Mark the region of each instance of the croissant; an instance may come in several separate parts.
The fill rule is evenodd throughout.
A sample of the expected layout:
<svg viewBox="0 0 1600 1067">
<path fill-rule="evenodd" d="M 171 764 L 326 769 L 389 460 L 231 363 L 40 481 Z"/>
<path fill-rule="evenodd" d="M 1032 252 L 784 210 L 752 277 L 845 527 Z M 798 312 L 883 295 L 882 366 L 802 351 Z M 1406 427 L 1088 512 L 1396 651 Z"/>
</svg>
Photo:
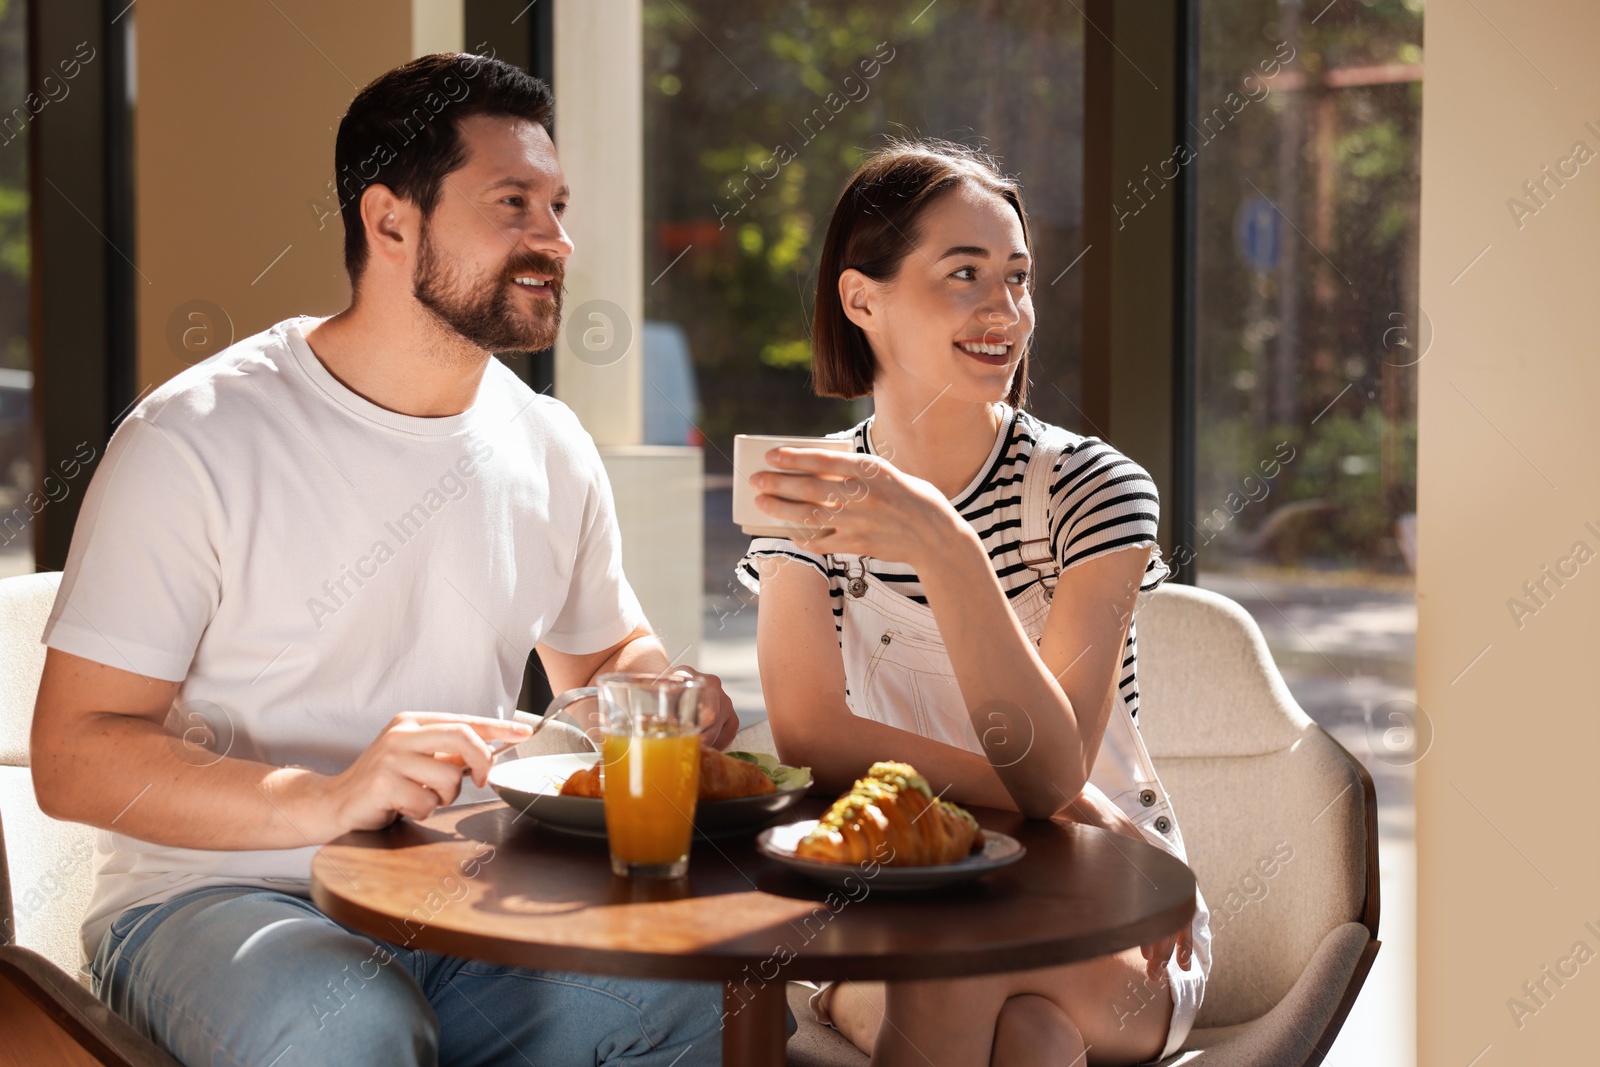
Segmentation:
<svg viewBox="0 0 1600 1067">
<path fill-rule="evenodd" d="M 934 796 L 926 780 L 906 763 L 878 762 L 844 795 L 839 798 L 795 848 L 796 857 L 824 862 L 860 864 L 873 860 L 888 866 L 923 866 L 955 863 L 982 844 L 982 832 L 973 816 L 958 806 Z"/>
<path fill-rule="evenodd" d="M 559 795 L 598 798 L 602 798 L 600 775 L 602 771 L 599 762 L 579 770 L 570 775 L 562 785 Z"/>
<path fill-rule="evenodd" d="M 756 764 L 730 757 L 719 751 L 703 745 L 700 750 L 700 759 L 698 799 L 715 800 L 769 794 L 777 790 L 771 777 Z M 559 795 L 602 798 L 600 763 L 592 766 L 575 772 L 563 784 Z"/>
<path fill-rule="evenodd" d="M 701 756 L 698 798 L 702 800 L 717 800 L 776 793 L 776 785 L 771 776 L 757 764 L 731 757 L 722 752 L 703 745 L 701 749 Z"/>
</svg>

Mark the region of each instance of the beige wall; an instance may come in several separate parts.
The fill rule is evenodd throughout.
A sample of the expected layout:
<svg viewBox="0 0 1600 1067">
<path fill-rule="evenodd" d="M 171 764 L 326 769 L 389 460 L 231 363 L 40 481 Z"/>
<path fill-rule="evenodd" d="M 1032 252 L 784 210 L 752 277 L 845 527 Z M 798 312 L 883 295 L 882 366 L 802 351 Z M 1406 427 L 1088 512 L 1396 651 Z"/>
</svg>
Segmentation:
<svg viewBox="0 0 1600 1067">
<path fill-rule="evenodd" d="M 331 314 L 348 303 L 337 202 L 330 189 L 335 128 L 352 96 L 373 77 L 412 57 L 414 27 L 411 0 L 277 0 L 275 4 L 163 3 L 137 7 L 136 220 L 139 264 L 149 283 L 141 284 L 138 311 L 139 385 L 158 384 L 194 360 L 194 354 L 168 337 L 189 327 L 189 343 L 202 341 L 205 321 L 187 317 L 203 300 L 226 315 L 209 314 L 215 328 L 241 339 L 293 314 Z"/>
<path fill-rule="evenodd" d="M 465 27 L 464 0 L 411 0 L 412 12 L 412 31 L 411 56 L 418 56 L 440 52 L 460 52 L 465 50 L 464 37 Z"/>
<path fill-rule="evenodd" d="M 1595 1015 L 1600 1003 L 1600 956 L 1532 1001 L 1521 987 L 1570 955 L 1579 941 L 1600 955 L 1600 856 L 1595 785 L 1600 759 L 1600 561 L 1587 564 L 1518 628 L 1507 602 L 1582 541 L 1600 553 L 1600 469 L 1596 468 L 1600 255 L 1600 157 L 1582 167 L 1518 228 L 1506 201 L 1526 195 L 1522 186 L 1569 155 L 1577 141 L 1600 154 L 1600 5 L 1579 0 L 1431 0 L 1426 11 L 1420 300 L 1436 338 L 1420 369 L 1418 702 L 1435 726 L 1433 748 L 1418 765 L 1419 1063 L 1426 1067 L 1465 1067 L 1484 1051 L 1481 1066 L 1595 1062 Z M 1535 1011 L 1514 1022 L 1507 1001 L 1515 996 Z"/>
</svg>

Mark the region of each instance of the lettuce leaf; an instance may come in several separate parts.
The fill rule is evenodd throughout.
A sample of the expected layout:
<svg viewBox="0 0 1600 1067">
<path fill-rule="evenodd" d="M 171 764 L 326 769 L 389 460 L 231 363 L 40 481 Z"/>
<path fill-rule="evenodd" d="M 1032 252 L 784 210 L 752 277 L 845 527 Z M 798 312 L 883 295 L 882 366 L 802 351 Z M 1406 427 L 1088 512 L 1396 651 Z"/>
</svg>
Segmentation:
<svg viewBox="0 0 1600 1067">
<path fill-rule="evenodd" d="M 772 780 L 779 791 L 808 787 L 813 782 L 810 767 L 793 767 L 781 764 L 775 756 L 767 753 L 754 753 L 742 751 L 727 751 L 726 756 L 757 765 Z"/>
</svg>

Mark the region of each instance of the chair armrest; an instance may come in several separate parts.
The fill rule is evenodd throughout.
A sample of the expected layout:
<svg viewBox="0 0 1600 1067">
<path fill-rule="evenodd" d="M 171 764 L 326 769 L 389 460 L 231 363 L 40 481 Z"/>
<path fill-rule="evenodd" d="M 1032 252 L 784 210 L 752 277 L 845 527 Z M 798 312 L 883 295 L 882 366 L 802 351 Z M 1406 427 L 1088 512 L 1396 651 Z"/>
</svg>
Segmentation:
<svg viewBox="0 0 1600 1067">
<path fill-rule="evenodd" d="M 0 998 L 7 1004 L 6 1049 L 0 1052 L 0 1062 L 51 1062 L 117 1065 L 121 1067 L 182 1067 L 179 1061 L 137 1031 L 70 976 L 40 954 L 16 945 L 0 945 Z"/>
<path fill-rule="evenodd" d="M 1193 1030 L 1185 1048 L 1162 1064 L 1182 1063 L 1186 1067 L 1317 1067 L 1327 1054 L 1365 980 L 1380 945 L 1362 922 L 1348 922 L 1332 929 L 1317 948 L 1298 979 L 1281 1001 L 1251 1023 L 1212 1030 Z"/>
</svg>

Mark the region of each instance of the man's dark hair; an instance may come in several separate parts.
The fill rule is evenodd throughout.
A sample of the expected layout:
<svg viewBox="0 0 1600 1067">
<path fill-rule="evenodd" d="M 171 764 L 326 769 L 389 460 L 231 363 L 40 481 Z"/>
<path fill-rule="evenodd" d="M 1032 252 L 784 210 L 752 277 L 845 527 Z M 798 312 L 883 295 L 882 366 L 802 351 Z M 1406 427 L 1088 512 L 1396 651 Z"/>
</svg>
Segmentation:
<svg viewBox="0 0 1600 1067">
<path fill-rule="evenodd" d="M 484 115 L 524 118 L 552 131 L 553 98 L 548 84 L 501 60 L 467 53 L 439 53 L 419 57 L 376 78 L 355 96 L 338 126 L 335 149 L 336 184 L 345 237 L 343 260 L 353 288 L 358 284 L 369 254 L 360 208 L 361 196 L 369 185 L 380 184 L 419 207 L 426 219 L 437 205 L 444 177 L 466 163 L 467 150 L 460 137 L 459 122 L 467 116 Z"/>
</svg>

